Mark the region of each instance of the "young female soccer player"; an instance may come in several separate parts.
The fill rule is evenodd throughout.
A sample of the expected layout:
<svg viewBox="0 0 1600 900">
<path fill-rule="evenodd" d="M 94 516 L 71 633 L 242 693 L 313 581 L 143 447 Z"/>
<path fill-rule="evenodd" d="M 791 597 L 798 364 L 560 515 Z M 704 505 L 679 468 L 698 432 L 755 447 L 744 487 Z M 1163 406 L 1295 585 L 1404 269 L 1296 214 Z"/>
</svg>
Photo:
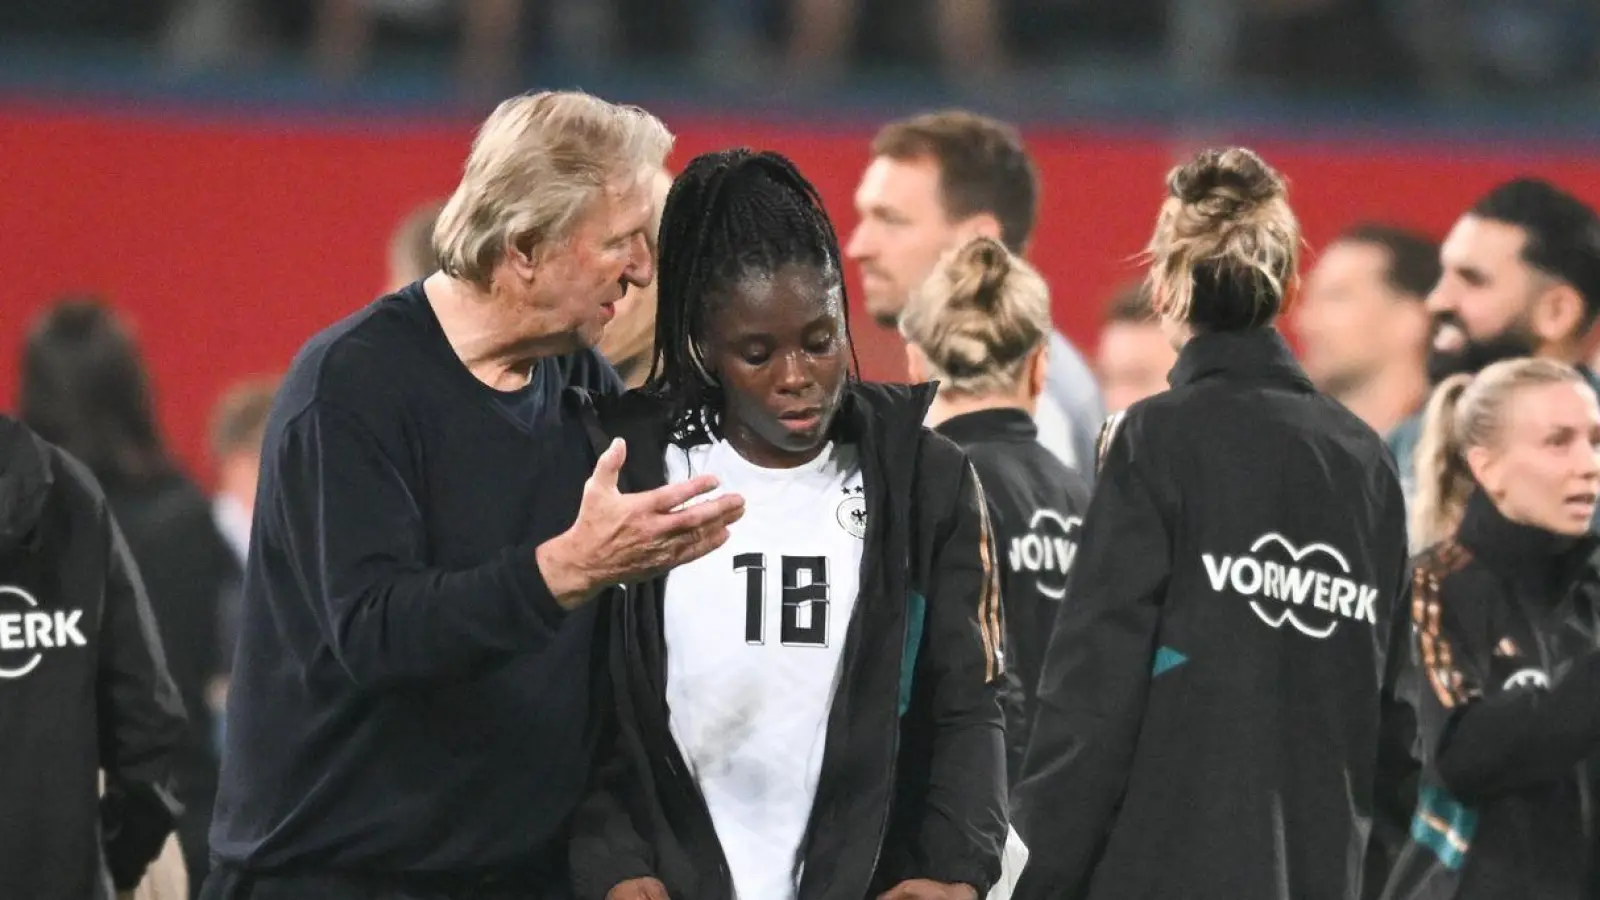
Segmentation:
<svg viewBox="0 0 1600 900">
<path fill-rule="evenodd" d="M 907 341 L 908 367 L 913 381 L 937 381 L 938 391 L 928 422 L 969 452 L 990 505 L 1000 557 L 1001 581 L 1011 648 L 1010 677 L 1015 684 L 1007 705 L 1008 779 L 1020 776 L 1047 644 L 1070 573 L 1089 490 L 1083 478 L 1040 444 L 1032 413 L 1045 384 L 1047 341 L 1051 328 L 1049 288 L 1037 271 L 993 239 L 979 238 L 947 256 L 911 298 L 899 321 Z"/>
<path fill-rule="evenodd" d="M 1384 894 L 1390 900 L 1486 900 L 1490 898 L 1573 900 L 1596 896 L 1594 759 L 1600 750 L 1600 581 L 1594 556 L 1600 542 L 1590 527 L 1600 487 L 1600 406 L 1578 370 L 1554 360 L 1525 358 L 1492 364 L 1476 376 L 1456 374 L 1439 385 L 1428 407 L 1419 444 L 1416 527 L 1427 547 L 1415 565 L 1412 610 L 1424 685 L 1418 702 L 1423 761 L 1422 784 L 1407 846 Z"/>
<path fill-rule="evenodd" d="M 718 551 L 651 582 L 625 586 L 611 602 L 608 682 L 616 707 L 614 749 L 577 821 L 571 861 L 579 898 L 717 900 L 858 899 L 975 900 L 996 880 L 1006 830 L 1002 712 L 997 695 L 1005 664 L 994 549 L 978 479 L 957 447 L 921 427 L 934 390 L 864 384 L 854 379 L 837 240 L 814 188 L 780 155 L 739 150 L 700 156 L 677 178 L 663 215 L 655 364 L 645 388 L 586 409 L 598 450 L 627 456 L 618 483 L 628 491 L 709 474 L 745 499 L 745 513 Z"/>
<path fill-rule="evenodd" d="M 1132 405 L 1109 429 L 1068 593 L 1058 614 L 1045 675 L 1018 798 L 1016 827 L 1031 855 L 1014 897 L 1104 900 L 1170 896 L 1196 900 L 1348 900 L 1359 892 L 1377 776 L 1381 721 L 1393 703 L 1394 664 L 1406 656 L 1407 614 L 1399 600 L 1407 574 L 1403 501 L 1394 463 L 1373 431 L 1312 385 L 1273 326 L 1296 274 L 1300 234 L 1280 176 L 1249 149 L 1207 150 L 1173 171 L 1150 247 L 1152 302 L 1179 353 L 1168 391 Z"/>
</svg>

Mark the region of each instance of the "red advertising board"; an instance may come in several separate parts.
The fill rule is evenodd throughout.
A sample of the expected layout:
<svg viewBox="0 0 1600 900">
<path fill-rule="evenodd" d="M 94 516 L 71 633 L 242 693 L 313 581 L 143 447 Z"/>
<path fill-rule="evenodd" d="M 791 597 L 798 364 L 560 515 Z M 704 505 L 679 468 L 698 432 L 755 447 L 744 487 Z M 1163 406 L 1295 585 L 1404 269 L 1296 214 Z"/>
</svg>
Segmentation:
<svg viewBox="0 0 1600 900">
<path fill-rule="evenodd" d="M 0 109 L 0 344 L 14 355 L 33 316 L 55 296 L 76 290 L 102 293 L 130 317 L 152 366 L 164 425 L 176 449 L 204 478 L 203 437 L 208 409 L 220 390 L 235 377 L 282 369 L 306 336 L 371 299 L 381 287 L 388 231 L 415 203 L 450 190 L 472 135 L 471 122 L 214 117 L 12 107 Z M 1026 133 L 1045 180 L 1042 213 L 1032 257 L 1054 286 L 1057 323 L 1080 347 L 1092 348 L 1101 299 L 1121 280 L 1138 274 L 1133 259 L 1147 237 L 1162 195 L 1163 174 L 1187 145 L 1167 138 L 1037 128 Z M 1312 247 L 1356 220 L 1383 219 L 1441 234 L 1473 198 L 1500 179 L 1531 171 L 1555 179 L 1591 201 L 1600 201 L 1600 156 L 1553 152 L 1512 155 L 1440 144 L 1314 143 L 1275 139 L 1250 142 L 1285 172 Z M 734 144 L 775 149 L 791 156 L 820 187 L 843 234 L 854 225 L 851 194 L 865 159 L 870 128 L 701 118 L 670 121 L 679 138 L 676 160 Z M 894 338 L 858 316 L 855 330 L 868 377 L 899 377 L 903 356 Z M 0 397 L 15 397 L 16 366 L 0 365 Z"/>
</svg>

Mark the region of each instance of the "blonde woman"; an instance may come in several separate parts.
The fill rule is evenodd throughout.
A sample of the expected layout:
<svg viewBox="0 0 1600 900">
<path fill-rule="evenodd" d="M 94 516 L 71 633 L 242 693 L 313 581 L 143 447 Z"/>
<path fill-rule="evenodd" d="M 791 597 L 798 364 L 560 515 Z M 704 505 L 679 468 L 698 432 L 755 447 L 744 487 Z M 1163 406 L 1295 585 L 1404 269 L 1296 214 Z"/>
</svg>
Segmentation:
<svg viewBox="0 0 1600 900">
<path fill-rule="evenodd" d="M 1013 686 L 1007 709 L 1007 758 L 1009 782 L 1020 776 L 1046 646 L 1076 553 L 1078 530 L 1090 494 L 1085 479 L 1040 444 L 1033 414 L 1046 380 L 1048 339 L 1051 328 L 1049 289 L 1039 273 L 992 238 L 978 238 L 944 257 L 927 282 L 914 292 L 898 324 L 907 341 L 908 370 L 913 381 L 935 381 L 938 385 L 927 423 L 966 450 L 984 488 L 1000 553 L 1001 593 L 1005 599 Z"/>
<path fill-rule="evenodd" d="M 1573 900 L 1592 897 L 1596 798 L 1589 769 L 1600 749 L 1600 583 L 1594 564 L 1600 539 L 1589 530 L 1600 486 L 1600 412 L 1594 392 L 1575 368 L 1552 360 L 1522 359 L 1492 364 L 1476 376 L 1455 375 L 1438 386 L 1426 410 L 1418 458 L 1417 524 L 1429 546 L 1415 564 L 1412 609 L 1424 684 L 1417 711 L 1425 768 L 1408 846 L 1384 895 L 1395 900 Z"/>
<path fill-rule="evenodd" d="M 1274 326 L 1296 275 L 1301 236 L 1280 175 L 1248 149 L 1204 152 L 1173 171 L 1149 251 L 1152 304 L 1179 353 L 1168 391 L 1134 404 L 1105 430 L 1100 470 L 1069 587 L 1056 623 L 1013 821 L 1032 856 L 1015 897 L 1349 900 L 1359 891 L 1390 665 L 1403 654 L 1406 620 L 1397 600 L 1407 574 L 1403 503 L 1395 467 L 1376 434 L 1310 383 Z"/>
</svg>

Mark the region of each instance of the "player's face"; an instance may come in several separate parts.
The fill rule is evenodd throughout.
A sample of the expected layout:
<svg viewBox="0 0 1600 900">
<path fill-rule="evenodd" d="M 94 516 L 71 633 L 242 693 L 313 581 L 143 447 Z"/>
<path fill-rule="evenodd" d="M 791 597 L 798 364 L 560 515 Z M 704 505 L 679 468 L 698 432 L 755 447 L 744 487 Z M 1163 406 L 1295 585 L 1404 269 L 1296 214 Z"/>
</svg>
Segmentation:
<svg viewBox="0 0 1600 900">
<path fill-rule="evenodd" d="M 1392 362 L 1419 360 L 1421 322 L 1424 312 L 1416 298 L 1399 293 L 1388 283 L 1389 251 L 1378 244 L 1349 241 L 1332 244 L 1323 252 L 1307 280 L 1306 288 L 1293 312 L 1293 323 L 1299 336 L 1306 372 L 1321 389 L 1335 396 L 1344 396 L 1366 384 Z M 1408 338 L 1412 343 L 1408 348 L 1401 343 Z"/>
<path fill-rule="evenodd" d="M 878 156 L 869 166 L 856 193 L 855 203 L 860 220 L 847 245 L 845 254 L 860 266 L 867 310 L 881 326 L 893 327 L 912 292 L 931 274 L 944 251 L 958 243 L 961 229 L 949 220 L 941 200 L 939 164 L 931 158 L 899 159 Z"/>
<path fill-rule="evenodd" d="M 1108 411 L 1120 411 L 1145 398 L 1167 389 L 1167 376 L 1178 356 L 1157 322 L 1146 322 L 1112 322 L 1102 331 L 1096 361 L 1105 404 Z"/>
<path fill-rule="evenodd" d="M 1600 411 L 1594 392 L 1585 384 L 1565 383 L 1534 386 L 1518 390 L 1511 398 L 1494 447 L 1469 449 L 1468 456 L 1476 477 L 1508 518 L 1558 534 L 1580 536 L 1589 530 L 1600 488 Z"/>
<path fill-rule="evenodd" d="M 1520 257 L 1526 236 L 1518 226 L 1467 215 L 1457 222 L 1441 248 L 1442 277 L 1426 302 L 1433 324 L 1428 367 L 1435 381 L 1457 372 L 1475 372 L 1496 361 L 1533 354 L 1538 342 L 1528 321 L 1532 306 L 1546 280 Z"/>
<path fill-rule="evenodd" d="M 843 298 L 837 275 L 812 266 L 787 265 L 770 274 L 751 274 L 737 281 L 725 295 L 713 299 L 716 312 L 706 331 L 707 363 L 725 391 L 722 430 L 735 449 L 754 464 L 771 468 L 792 468 L 813 458 L 826 441 L 845 383 L 848 355 Z"/>
<path fill-rule="evenodd" d="M 607 323 L 616 316 L 616 306 L 630 286 L 647 287 L 654 278 L 654 265 L 648 238 L 653 212 L 650 174 L 642 173 L 636 179 L 619 182 L 601 191 L 592 207 L 580 218 L 567 243 L 549 247 L 536 270 L 534 286 L 542 302 L 560 318 L 561 330 L 573 335 L 577 346 L 587 348 L 596 345 Z"/>
</svg>

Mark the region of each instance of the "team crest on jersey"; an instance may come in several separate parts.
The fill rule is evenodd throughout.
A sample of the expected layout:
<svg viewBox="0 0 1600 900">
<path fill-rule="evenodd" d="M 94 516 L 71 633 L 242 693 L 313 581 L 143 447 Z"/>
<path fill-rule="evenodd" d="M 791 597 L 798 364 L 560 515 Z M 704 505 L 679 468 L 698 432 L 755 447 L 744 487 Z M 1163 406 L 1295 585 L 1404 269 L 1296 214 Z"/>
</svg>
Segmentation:
<svg viewBox="0 0 1600 900">
<path fill-rule="evenodd" d="M 845 497 L 836 508 L 836 518 L 839 524 L 846 532 L 859 539 L 864 539 L 867 525 L 867 511 L 862 487 L 858 485 L 842 488 Z"/>
</svg>

